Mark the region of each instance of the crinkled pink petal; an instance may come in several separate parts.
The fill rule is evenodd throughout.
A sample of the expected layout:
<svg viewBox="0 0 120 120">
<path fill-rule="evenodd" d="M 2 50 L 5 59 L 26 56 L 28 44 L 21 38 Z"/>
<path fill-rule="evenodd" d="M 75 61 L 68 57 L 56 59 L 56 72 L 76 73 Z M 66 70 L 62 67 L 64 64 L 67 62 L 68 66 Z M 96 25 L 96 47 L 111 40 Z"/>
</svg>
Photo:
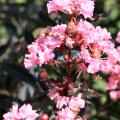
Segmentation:
<svg viewBox="0 0 120 120">
<path fill-rule="evenodd" d="M 69 98 L 65 96 L 61 96 L 57 98 L 56 102 L 56 106 L 59 110 L 60 109 L 63 107 L 64 104 L 66 107 L 69 101 Z"/>
<path fill-rule="evenodd" d="M 75 114 L 71 111 L 69 107 L 65 107 L 67 108 L 64 108 L 60 111 L 58 113 L 58 117 L 65 120 L 74 120 Z"/>
<path fill-rule="evenodd" d="M 51 100 L 53 100 L 59 98 L 59 93 L 53 89 L 49 91 L 48 96 Z"/>
<path fill-rule="evenodd" d="M 76 13 L 79 14 L 79 13 L 83 15 L 84 15 L 85 18 L 90 17 L 90 19 L 93 15 L 94 7 L 94 2 L 91 0 L 53 0 L 49 1 L 47 5 L 48 11 L 48 13 L 59 11 L 64 11 L 68 13 L 66 14 L 72 14 Z"/>
</svg>

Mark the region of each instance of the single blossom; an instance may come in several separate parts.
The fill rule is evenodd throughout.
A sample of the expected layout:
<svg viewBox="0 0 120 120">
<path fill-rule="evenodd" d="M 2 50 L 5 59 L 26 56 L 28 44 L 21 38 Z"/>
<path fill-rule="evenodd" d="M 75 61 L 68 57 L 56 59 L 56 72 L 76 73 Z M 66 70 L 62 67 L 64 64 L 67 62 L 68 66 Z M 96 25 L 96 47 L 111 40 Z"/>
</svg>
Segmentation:
<svg viewBox="0 0 120 120">
<path fill-rule="evenodd" d="M 65 41 L 65 37 L 64 32 L 65 34 L 66 25 L 63 24 L 50 28 L 49 27 L 46 33 L 39 36 L 32 44 L 28 45 L 28 54 L 25 55 L 24 63 L 25 67 L 29 69 L 30 68 L 32 68 L 35 64 L 39 64 L 37 65 L 41 66 L 44 64 L 48 64 L 46 63 L 53 59 L 55 55 L 54 54 L 54 49 L 60 47 L 61 44 Z"/>
<path fill-rule="evenodd" d="M 56 101 L 56 106 L 59 110 L 60 109 L 65 105 L 66 107 L 69 101 L 69 97 L 63 96 L 59 96 Z"/>
<path fill-rule="evenodd" d="M 85 103 L 84 99 L 80 98 L 82 97 L 82 94 L 80 92 L 76 97 L 72 97 L 69 102 L 68 104 L 69 108 L 72 108 L 70 109 L 76 112 L 81 110 L 80 109 L 85 107 Z"/>
</svg>

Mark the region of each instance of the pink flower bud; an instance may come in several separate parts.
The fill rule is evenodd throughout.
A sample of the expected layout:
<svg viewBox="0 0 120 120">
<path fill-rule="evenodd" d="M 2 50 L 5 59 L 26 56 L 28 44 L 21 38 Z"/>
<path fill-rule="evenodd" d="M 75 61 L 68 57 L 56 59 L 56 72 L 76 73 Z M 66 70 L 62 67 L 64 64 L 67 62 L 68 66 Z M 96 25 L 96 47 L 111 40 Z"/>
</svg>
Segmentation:
<svg viewBox="0 0 120 120">
<path fill-rule="evenodd" d="M 46 79 L 47 77 L 47 73 L 48 72 L 44 71 L 40 73 L 40 78 L 42 79 Z"/>
<path fill-rule="evenodd" d="M 70 61 L 70 57 L 68 55 L 64 55 L 64 57 L 65 61 L 69 62 Z"/>
<path fill-rule="evenodd" d="M 43 114 L 40 116 L 40 120 L 49 120 L 49 118 L 48 114 Z"/>
</svg>

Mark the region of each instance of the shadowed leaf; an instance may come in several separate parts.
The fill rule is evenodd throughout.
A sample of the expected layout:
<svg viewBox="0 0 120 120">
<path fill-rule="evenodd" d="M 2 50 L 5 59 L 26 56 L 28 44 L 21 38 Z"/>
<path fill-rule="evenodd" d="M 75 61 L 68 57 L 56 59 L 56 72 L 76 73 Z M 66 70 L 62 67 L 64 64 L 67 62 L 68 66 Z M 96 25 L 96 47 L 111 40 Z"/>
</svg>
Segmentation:
<svg viewBox="0 0 120 120">
<path fill-rule="evenodd" d="M 5 44 L 7 45 L 0 46 L 0 55 L 3 55 L 5 51 L 6 51 L 9 46 L 9 44 Z"/>
<path fill-rule="evenodd" d="M 32 34 L 29 30 L 25 30 L 24 34 L 25 38 L 27 44 L 31 44 L 34 40 L 34 38 Z"/>
<path fill-rule="evenodd" d="M 55 22 L 48 17 L 48 14 L 41 11 L 39 13 L 40 20 L 41 19 L 45 25 L 55 26 L 57 24 Z"/>
<path fill-rule="evenodd" d="M 11 107 L 11 106 L 13 102 L 13 101 L 18 103 L 21 104 L 24 102 L 16 98 L 14 98 L 10 96 L 4 95 L 0 95 L 0 107 L 5 110 L 6 110 Z"/>
<path fill-rule="evenodd" d="M 11 77 L 16 78 L 19 80 L 26 82 L 36 88 L 37 88 L 36 82 L 37 82 L 34 78 L 32 74 L 31 74 L 22 66 L 12 63 L 3 62 L 1 63 L 0 64 L 0 70 L 3 71 L 3 70 L 7 72 L 7 75 L 8 73 Z"/>
</svg>

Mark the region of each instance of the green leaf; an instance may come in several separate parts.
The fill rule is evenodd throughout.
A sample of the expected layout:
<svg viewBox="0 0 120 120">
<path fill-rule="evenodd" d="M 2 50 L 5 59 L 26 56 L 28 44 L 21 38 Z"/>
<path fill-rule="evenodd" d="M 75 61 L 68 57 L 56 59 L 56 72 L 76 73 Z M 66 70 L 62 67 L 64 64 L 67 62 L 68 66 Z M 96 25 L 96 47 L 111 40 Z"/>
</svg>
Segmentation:
<svg viewBox="0 0 120 120">
<path fill-rule="evenodd" d="M 97 79 L 93 81 L 93 83 L 92 87 L 96 90 L 103 92 L 107 91 L 106 90 L 106 84 L 105 80 L 101 79 Z"/>
<path fill-rule="evenodd" d="M 8 75 L 12 77 L 17 79 L 18 81 L 19 79 L 19 82 L 23 81 L 31 85 L 36 88 L 37 88 L 36 81 L 33 76 L 33 75 L 28 72 L 28 70 L 23 67 L 23 66 L 12 63 L 5 62 L 1 62 L 3 63 L 0 63 L 0 71 L 4 71 L 7 72 Z"/>
</svg>

